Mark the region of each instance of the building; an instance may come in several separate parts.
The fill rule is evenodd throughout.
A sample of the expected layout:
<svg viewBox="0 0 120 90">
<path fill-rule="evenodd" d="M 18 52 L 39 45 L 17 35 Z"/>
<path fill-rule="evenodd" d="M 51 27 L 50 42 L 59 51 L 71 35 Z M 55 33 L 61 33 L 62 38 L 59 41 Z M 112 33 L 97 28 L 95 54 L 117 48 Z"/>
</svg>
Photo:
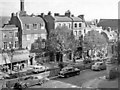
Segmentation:
<svg viewBox="0 0 120 90">
<path fill-rule="evenodd" d="M 41 13 L 41 15 L 39 15 L 45 22 L 45 26 L 47 33 L 47 39 L 49 36 L 49 32 L 54 29 L 55 25 L 54 19 L 55 20 L 53 16 L 52 17 L 51 12 L 47 12 L 49 13 L 46 15 L 43 14 L 45 13 Z"/>
<path fill-rule="evenodd" d="M 0 34 L 0 44 L 1 42 L 0 47 L 2 49 L 7 50 L 12 48 L 17 49 L 18 47 L 18 28 L 14 25 L 5 25 L 2 29 L 1 27 Z"/>
<path fill-rule="evenodd" d="M 37 37 L 41 37 L 42 39 L 46 39 L 47 32 L 46 31 L 45 24 L 44 20 L 40 17 L 31 15 L 27 15 L 26 12 L 25 10 L 24 12 L 24 0 L 21 0 L 20 3 L 20 12 L 16 13 L 17 14 L 12 13 L 11 17 L 10 24 L 15 24 L 18 28 L 18 34 L 19 32 L 18 36 L 19 42 L 19 47 L 22 48 L 26 48 L 30 50 L 31 48 L 31 44 L 37 39 L 39 38 Z"/>
<path fill-rule="evenodd" d="M 79 17 L 71 16 L 72 22 L 72 26 L 73 32 L 77 40 L 78 39 L 80 39 L 78 38 L 82 36 L 80 35 L 84 35 L 85 25 L 85 24 L 81 18 Z"/>
<path fill-rule="evenodd" d="M 97 25 L 99 28 L 100 26 L 104 29 L 102 30 L 107 30 L 107 29 L 116 31 L 117 33 L 118 29 L 118 19 L 100 19 Z"/>
<path fill-rule="evenodd" d="M 66 15 L 60 15 L 57 13 L 54 14 L 55 24 L 55 28 L 54 26 L 55 29 L 60 26 L 60 27 L 65 26 L 70 30 L 72 30 L 72 22 L 71 18 L 70 18 Z"/>
</svg>

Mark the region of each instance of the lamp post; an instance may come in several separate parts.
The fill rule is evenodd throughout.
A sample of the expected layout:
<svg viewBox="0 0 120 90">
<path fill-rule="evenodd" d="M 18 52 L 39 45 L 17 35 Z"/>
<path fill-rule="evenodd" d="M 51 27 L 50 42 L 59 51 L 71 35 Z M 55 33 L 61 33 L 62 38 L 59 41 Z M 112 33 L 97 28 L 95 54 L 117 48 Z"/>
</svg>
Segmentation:
<svg viewBox="0 0 120 90">
<path fill-rule="evenodd" d="M 12 74 L 12 62 L 14 53 L 14 49 L 11 48 L 10 53 L 11 58 L 10 61 L 11 65 L 9 66 L 11 67 L 10 70 L 10 74 Z"/>
</svg>

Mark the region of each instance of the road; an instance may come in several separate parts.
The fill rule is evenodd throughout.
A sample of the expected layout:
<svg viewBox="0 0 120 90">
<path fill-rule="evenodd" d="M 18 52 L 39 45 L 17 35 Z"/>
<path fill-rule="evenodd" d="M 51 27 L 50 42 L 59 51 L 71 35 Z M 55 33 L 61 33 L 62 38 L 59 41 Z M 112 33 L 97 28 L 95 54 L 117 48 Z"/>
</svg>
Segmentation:
<svg viewBox="0 0 120 90">
<path fill-rule="evenodd" d="M 52 87 L 51 84 L 52 81 L 53 80 L 53 81 L 54 83 L 52 85 L 55 86 L 55 84 L 57 88 L 60 84 L 61 84 L 62 87 L 62 85 L 65 86 L 62 84 L 60 83 L 63 82 L 65 84 L 66 82 L 68 86 L 74 85 L 80 87 L 82 86 L 82 84 L 90 80 L 94 79 L 98 77 L 105 76 L 107 74 L 106 70 L 100 71 L 84 70 L 86 71 L 83 71 L 79 74 L 81 75 L 74 76 L 67 78 L 58 78 L 54 79 L 50 80 L 51 81 L 48 81 L 46 85 L 43 85 L 43 87 L 44 89 L 44 86 L 50 88 L 48 87 Z M 40 86 L 34 86 L 34 88 L 40 88 Z M 0 80 L 0 83 L 3 83 L 3 80 Z M 58 82 L 56 82 L 57 80 Z M 56 84 L 58 83 L 58 85 Z"/>
<path fill-rule="evenodd" d="M 80 75 L 75 76 L 67 78 L 57 78 L 53 80 L 55 80 L 63 82 L 68 83 L 75 85 L 80 86 L 87 81 L 94 79 L 98 77 L 105 76 L 107 74 L 106 71 L 107 70 L 99 71 L 85 70 L 86 71 L 82 71 L 80 74 Z"/>
</svg>

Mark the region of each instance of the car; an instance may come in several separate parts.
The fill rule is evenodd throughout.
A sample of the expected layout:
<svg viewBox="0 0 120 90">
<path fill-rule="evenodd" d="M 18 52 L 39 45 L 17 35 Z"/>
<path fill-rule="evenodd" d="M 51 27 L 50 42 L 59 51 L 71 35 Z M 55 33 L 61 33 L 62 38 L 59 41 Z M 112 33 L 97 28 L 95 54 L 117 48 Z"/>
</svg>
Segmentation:
<svg viewBox="0 0 120 90">
<path fill-rule="evenodd" d="M 100 70 L 98 71 L 102 70 L 105 70 L 106 68 L 106 64 L 103 62 L 96 62 L 95 64 L 94 62 L 94 66 L 93 64 L 91 68 L 93 70 Z"/>
<path fill-rule="evenodd" d="M 46 68 L 45 66 L 38 65 L 34 65 L 33 68 L 33 73 L 38 73 L 43 72 L 47 69 Z"/>
<path fill-rule="evenodd" d="M 38 83 L 40 85 L 48 81 L 50 79 L 48 79 L 41 77 L 42 78 L 35 76 L 28 76 L 24 78 L 20 78 L 19 80 L 19 84 L 20 84 L 22 88 L 26 88 L 37 85 Z"/>
<path fill-rule="evenodd" d="M 80 73 L 80 69 L 72 67 L 65 67 L 60 71 L 59 76 L 60 77 L 67 77 L 75 75 L 79 75 Z"/>
</svg>

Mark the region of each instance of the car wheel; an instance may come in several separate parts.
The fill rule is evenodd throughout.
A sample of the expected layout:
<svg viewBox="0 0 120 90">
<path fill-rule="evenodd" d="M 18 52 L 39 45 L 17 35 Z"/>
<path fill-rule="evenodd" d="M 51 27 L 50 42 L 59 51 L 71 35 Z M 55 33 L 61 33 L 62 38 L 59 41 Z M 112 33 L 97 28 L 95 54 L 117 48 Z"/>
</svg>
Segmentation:
<svg viewBox="0 0 120 90">
<path fill-rule="evenodd" d="M 101 68 L 98 68 L 98 71 L 101 71 Z"/>
<path fill-rule="evenodd" d="M 79 73 L 81 72 L 77 72 L 77 75 L 81 74 Z"/>
<path fill-rule="evenodd" d="M 70 76 L 68 75 L 64 76 L 67 78 Z"/>
</svg>

